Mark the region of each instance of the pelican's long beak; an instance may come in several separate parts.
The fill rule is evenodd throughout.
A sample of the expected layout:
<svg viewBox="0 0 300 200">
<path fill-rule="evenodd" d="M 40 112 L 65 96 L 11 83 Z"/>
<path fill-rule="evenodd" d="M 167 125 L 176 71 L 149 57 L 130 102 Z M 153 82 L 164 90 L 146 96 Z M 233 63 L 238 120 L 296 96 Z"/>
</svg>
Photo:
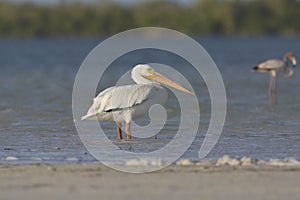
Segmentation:
<svg viewBox="0 0 300 200">
<path fill-rule="evenodd" d="M 174 88 L 186 93 L 193 95 L 195 95 L 195 93 L 185 88 L 171 80 L 157 72 L 156 72 L 153 70 L 151 70 L 151 74 L 153 75 L 143 75 L 144 78 L 150 79 L 155 81 L 166 85 Z"/>
</svg>

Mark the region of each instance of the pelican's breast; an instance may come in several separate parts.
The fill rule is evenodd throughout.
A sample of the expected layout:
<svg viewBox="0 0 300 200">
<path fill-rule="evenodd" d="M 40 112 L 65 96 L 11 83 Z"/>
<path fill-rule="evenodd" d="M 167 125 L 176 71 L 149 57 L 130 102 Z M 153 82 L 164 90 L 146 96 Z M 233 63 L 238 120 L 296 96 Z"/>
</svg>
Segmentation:
<svg viewBox="0 0 300 200">
<path fill-rule="evenodd" d="M 132 118 L 137 118 L 143 116 L 148 113 L 148 112 L 152 105 L 158 104 L 162 105 L 166 102 L 167 98 L 167 93 L 166 89 L 161 86 L 157 84 L 150 84 L 142 86 L 148 91 L 148 94 L 146 98 L 145 98 L 143 102 L 133 107 L 132 108 L 131 112 L 132 116 Z"/>
</svg>

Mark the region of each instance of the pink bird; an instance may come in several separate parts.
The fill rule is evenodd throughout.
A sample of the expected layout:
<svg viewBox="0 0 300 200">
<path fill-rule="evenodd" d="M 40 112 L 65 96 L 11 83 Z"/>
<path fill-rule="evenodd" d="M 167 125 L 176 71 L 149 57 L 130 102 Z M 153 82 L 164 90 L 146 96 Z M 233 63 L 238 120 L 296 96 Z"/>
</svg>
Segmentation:
<svg viewBox="0 0 300 200">
<path fill-rule="evenodd" d="M 284 78 L 285 77 L 289 77 L 293 76 L 293 70 L 297 63 L 295 56 L 293 53 L 286 53 L 284 56 L 283 60 L 273 59 L 271 59 L 261 63 L 258 65 L 252 68 L 253 71 L 258 72 L 266 72 L 270 73 L 269 93 L 269 100 L 270 106 L 273 106 L 275 102 L 276 88 L 276 73 L 279 72 L 283 73 Z M 288 61 L 289 59 L 293 65 L 291 67 Z"/>
</svg>

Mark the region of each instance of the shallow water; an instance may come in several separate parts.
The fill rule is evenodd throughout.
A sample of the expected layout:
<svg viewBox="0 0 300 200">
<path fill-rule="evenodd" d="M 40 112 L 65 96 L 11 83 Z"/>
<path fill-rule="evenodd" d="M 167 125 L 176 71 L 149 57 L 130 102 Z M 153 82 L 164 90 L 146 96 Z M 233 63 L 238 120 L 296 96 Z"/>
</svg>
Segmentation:
<svg viewBox="0 0 300 200">
<path fill-rule="evenodd" d="M 96 161 L 85 148 L 79 138 L 74 125 L 72 115 L 72 89 L 77 70 L 85 57 L 102 39 L 98 38 L 54 38 L 52 39 L 14 39 L 0 40 L 0 61 L 1 67 L 0 82 L 1 86 L 0 93 L 0 163 L 56 163 L 91 162 Z M 215 61 L 219 68 L 225 84 L 227 95 L 227 116 L 225 125 L 220 139 L 213 150 L 206 158 L 211 159 L 218 158 L 225 154 L 235 157 L 249 156 L 262 159 L 293 157 L 300 160 L 300 102 L 299 69 L 295 67 L 295 76 L 289 79 L 283 78 L 279 76 L 277 92 L 277 105 L 273 109 L 269 109 L 267 92 L 268 86 L 268 76 L 263 74 L 256 74 L 251 72 L 251 67 L 267 58 L 280 57 L 287 51 L 293 51 L 296 55 L 300 55 L 299 37 L 286 38 L 276 37 L 197 37 L 196 39 L 203 45 Z M 101 124 L 107 135 L 119 148 L 135 152 L 147 152 L 160 148 L 169 142 L 174 136 L 179 120 L 179 114 L 177 110 L 178 103 L 172 95 L 168 101 L 170 118 L 162 133 L 158 134 L 157 138 L 135 139 L 130 141 L 117 142 L 115 124 L 105 122 Z M 135 64 L 137 60 L 158 60 L 178 68 L 184 67 L 185 63 L 165 54 L 148 51 L 134 54 L 116 62 L 114 71 L 107 71 L 110 78 L 100 80 L 99 91 L 106 87 L 113 85 L 118 78 Z M 188 77 L 193 86 L 198 85 L 202 89 L 198 95 L 201 112 L 200 126 L 196 139 L 183 157 L 198 160 L 198 152 L 207 129 L 210 117 L 210 97 L 202 79 Z M 12 161 L 5 160 L 9 155 L 19 159 Z M 185 75 L 192 75 L 193 71 L 186 70 Z M 137 122 L 143 124 L 147 118 Z"/>
</svg>

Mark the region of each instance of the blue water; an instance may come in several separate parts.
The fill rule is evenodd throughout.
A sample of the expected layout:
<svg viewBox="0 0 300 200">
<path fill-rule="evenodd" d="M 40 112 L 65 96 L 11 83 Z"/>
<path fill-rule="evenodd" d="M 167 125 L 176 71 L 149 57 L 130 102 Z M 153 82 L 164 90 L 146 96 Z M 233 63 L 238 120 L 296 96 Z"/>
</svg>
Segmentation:
<svg viewBox="0 0 300 200">
<path fill-rule="evenodd" d="M 0 163 L 58 163 L 91 162 L 96 161 L 85 148 L 79 138 L 73 122 L 72 111 L 72 89 L 76 74 L 82 62 L 87 55 L 103 38 L 52 38 L 48 39 L 0 39 L 0 98 Z M 227 117 L 221 137 L 213 150 L 206 158 L 215 159 L 225 154 L 238 157 L 247 156 L 263 159 L 293 157 L 300 160 L 300 71 L 296 67 L 294 77 L 287 79 L 279 76 L 277 91 L 277 105 L 271 110 L 268 105 L 268 76 L 263 74 L 256 74 L 251 72 L 251 67 L 268 58 L 281 58 L 285 52 L 292 51 L 300 58 L 300 37 L 285 38 L 281 37 L 196 37 L 212 57 L 219 68 L 225 84 L 227 96 Z M 164 134 L 159 134 L 156 139 L 151 138 L 122 142 L 118 142 L 114 123 L 100 123 L 107 132 L 107 137 L 122 149 L 126 149 L 137 152 L 141 151 L 146 152 L 160 148 L 171 140 L 179 121 L 179 116 L 176 110 L 177 102 L 172 95 L 168 102 L 172 111 L 170 120 Z M 116 62 L 117 70 L 107 72 L 111 78 L 100 80 L 99 91 L 114 84 L 116 80 L 138 60 L 157 59 L 177 67 L 184 67 L 185 63 L 165 54 L 148 51 L 127 57 L 120 63 Z M 200 79 L 193 80 L 192 76 L 190 81 L 203 89 L 198 96 L 201 110 L 200 127 L 196 140 L 182 158 L 198 159 L 198 152 L 210 119 L 210 98 L 204 82 Z M 4 159 L 9 156 L 17 157 L 17 161 L 8 161 Z M 194 72 L 185 71 L 186 76 Z"/>
</svg>

